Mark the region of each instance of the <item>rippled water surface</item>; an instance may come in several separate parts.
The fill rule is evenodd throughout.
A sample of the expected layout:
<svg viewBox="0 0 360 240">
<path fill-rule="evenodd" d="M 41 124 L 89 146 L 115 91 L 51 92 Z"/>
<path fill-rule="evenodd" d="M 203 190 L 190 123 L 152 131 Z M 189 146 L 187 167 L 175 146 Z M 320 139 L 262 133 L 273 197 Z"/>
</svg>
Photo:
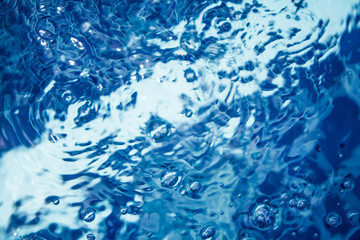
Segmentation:
<svg viewBox="0 0 360 240">
<path fill-rule="evenodd" d="M 103 1 L 89 0 L 0 0 L 0 239 L 60 240 L 164 239 L 168 240 L 215 239 L 227 240 L 310 239 L 360 239 L 360 0 L 257 0 L 220 1 L 176 0 Z"/>
</svg>

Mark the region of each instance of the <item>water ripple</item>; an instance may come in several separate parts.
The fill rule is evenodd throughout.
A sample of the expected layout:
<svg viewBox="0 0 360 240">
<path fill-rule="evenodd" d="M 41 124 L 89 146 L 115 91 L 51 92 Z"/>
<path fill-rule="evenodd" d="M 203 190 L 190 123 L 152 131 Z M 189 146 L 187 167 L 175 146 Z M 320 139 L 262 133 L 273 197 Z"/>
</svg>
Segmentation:
<svg viewBox="0 0 360 240">
<path fill-rule="evenodd" d="M 359 222 L 359 133 L 359 43 L 359 0 L 332 2 L 302 1 L 159 1 L 155 0 L 131 1 L 8 1 L 0 2 L 0 124 L 0 188 L 3 192 L 0 197 L 0 238 L 9 239 L 301 239 L 357 239 Z"/>
</svg>

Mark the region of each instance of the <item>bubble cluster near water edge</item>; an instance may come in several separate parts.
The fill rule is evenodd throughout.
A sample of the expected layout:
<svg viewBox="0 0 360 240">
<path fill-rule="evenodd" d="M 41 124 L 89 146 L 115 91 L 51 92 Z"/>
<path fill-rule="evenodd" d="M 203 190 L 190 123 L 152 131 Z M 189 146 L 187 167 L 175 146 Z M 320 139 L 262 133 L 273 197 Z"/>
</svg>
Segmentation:
<svg viewBox="0 0 360 240">
<path fill-rule="evenodd" d="M 0 4 L 0 221 L 0 239 L 193 239 L 360 239 L 359 145 L 360 63 L 359 46 L 360 2 L 356 0 L 247 1 L 92 1 L 18 1 L 5 1 Z"/>
</svg>

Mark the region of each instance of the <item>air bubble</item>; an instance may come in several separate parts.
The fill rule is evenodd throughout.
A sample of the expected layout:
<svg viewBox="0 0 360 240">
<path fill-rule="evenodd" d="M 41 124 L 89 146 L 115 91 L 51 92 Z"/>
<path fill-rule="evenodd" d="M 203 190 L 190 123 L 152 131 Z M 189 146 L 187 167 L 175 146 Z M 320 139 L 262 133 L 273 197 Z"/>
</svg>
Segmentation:
<svg viewBox="0 0 360 240">
<path fill-rule="evenodd" d="M 70 102 L 72 99 L 72 93 L 69 91 L 65 91 L 62 96 L 62 97 L 66 102 Z"/>
<path fill-rule="evenodd" d="M 308 201 L 305 199 L 299 199 L 297 203 L 297 206 L 296 207 L 301 210 L 307 207 Z"/>
<path fill-rule="evenodd" d="M 187 109 L 185 109 L 184 114 L 185 112 L 185 116 L 189 118 L 190 117 L 194 114 L 193 113 L 191 110 Z"/>
<path fill-rule="evenodd" d="M 82 215 L 81 213 L 82 219 L 86 222 L 92 222 L 95 218 L 95 210 L 91 208 L 85 208 L 87 209 L 83 210 Z"/>
<path fill-rule="evenodd" d="M 91 233 L 86 236 L 87 238 L 87 240 L 95 240 L 96 238 L 94 234 Z"/>
<path fill-rule="evenodd" d="M 60 199 L 59 198 L 55 198 L 53 201 L 54 206 L 55 205 L 59 205 L 60 201 Z"/>
<path fill-rule="evenodd" d="M 342 224 L 342 220 L 340 216 L 336 213 L 329 213 L 326 218 L 325 221 L 327 227 L 331 228 L 335 228 L 341 225 Z"/>
<path fill-rule="evenodd" d="M 171 188 L 176 186 L 180 180 L 180 177 L 179 177 L 177 172 L 166 172 L 161 178 L 161 186 L 167 188 Z"/>
<path fill-rule="evenodd" d="M 55 39 L 56 35 L 56 31 L 57 27 L 55 20 L 50 17 L 42 17 L 44 18 L 40 18 L 36 24 L 35 28 L 36 34 L 40 37 L 45 40 L 51 40 Z"/>
<path fill-rule="evenodd" d="M 120 211 L 122 215 L 123 215 L 127 214 L 128 210 L 127 208 L 122 208 Z"/>
<path fill-rule="evenodd" d="M 232 28 L 231 23 L 227 22 L 224 23 L 218 27 L 219 31 L 218 32 L 219 34 L 229 32 L 231 29 Z"/>
<path fill-rule="evenodd" d="M 351 211 L 347 213 L 347 218 L 349 222 L 353 225 L 359 225 L 360 223 L 360 213 L 357 211 Z"/>
<path fill-rule="evenodd" d="M 190 53 L 192 53 L 196 52 L 200 48 L 201 44 L 200 40 L 195 32 L 187 32 L 183 33 L 180 39 L 180 46 L 186 51 Z"/>
<path fill-rule="evenodd" d="M 190 68 L 186 69 L 184 72 L 184 76 L 187 82 L 193 82 L 198 79 L 197 78 L 196 74 L 194 70 Z"/>
<path fill-rule="evenodd" d="M 349 191 L 353 190 L 354 186 L 354 183 L 350 180 L 345 180 L 341 185 L 342 189 L 348 191 Z"/>
<path fill-rule="evenodd" d="M 275 224 L 276 218 L 274 211 L 269 205 L 265 204 L 258 204 L 254 209 L 251 217 L 251 221 L 256 228 L 263 231 L 266 230 L 273 228 Z"/>
<path fill-rule="evenodd" d="M 295 207 L 296 203 L 296 200 L 294 199 L 290 199 L 289 202 L 289 206 L 291 207 Z"/>
<path fill-rule="evenodd" d="M 170 136 L 173 130 L 171 124 L 159 118 L 154 118 L 156 117 L 152 118 L 148 124 L 147 128 L 148 134 L 156 141 L 154 142 L 159 142 Z"/>
<path fill-rule="evenodd" d="M 201 188 L 201 183 L 197 182 L 193 182 L 190 186 L 190 190 L 193 192 L 198 192 Z"/>
<path fill-rule="evenodd" d="M 200 237 L 203 239 L 212 239 L 214 236 L 216 232 L 215 227 L 211 226 L 207 226 L 209 227 L 205 227 L 200 230 Z"/>
</svg>

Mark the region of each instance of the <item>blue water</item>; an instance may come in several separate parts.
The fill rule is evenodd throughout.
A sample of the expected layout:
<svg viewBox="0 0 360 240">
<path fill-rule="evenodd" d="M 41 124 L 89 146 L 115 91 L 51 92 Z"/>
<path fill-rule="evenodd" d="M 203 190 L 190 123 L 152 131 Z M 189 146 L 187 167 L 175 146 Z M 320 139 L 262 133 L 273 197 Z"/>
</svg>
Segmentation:
<svg viewBox="0 0 360 240">
<path fill-rule="evenodd" d="M 102 1 L 90 0 L 67 1 L 61 0 L 0 0 L 0 240 L 20 239 L 31 240 L 89 240 L 162 239 L 166 240 L 217 239 L 221 240 L 302 239 L 360 239 L 360 0 L 271 0 L 205 1 L 177 0 Z"/>
</svg>

